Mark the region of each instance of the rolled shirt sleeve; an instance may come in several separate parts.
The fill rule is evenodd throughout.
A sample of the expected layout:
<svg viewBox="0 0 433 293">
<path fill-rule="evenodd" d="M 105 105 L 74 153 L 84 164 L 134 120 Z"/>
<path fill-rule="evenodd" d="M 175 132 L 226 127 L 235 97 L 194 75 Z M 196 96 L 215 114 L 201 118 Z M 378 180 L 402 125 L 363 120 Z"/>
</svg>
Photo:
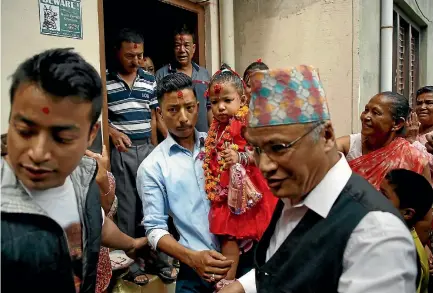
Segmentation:
<svg viewBox="0 0 433 293">
<path fill-rule="evenodd" d="M 343 272 L 339 281 L 338 291 L 342 293 L 359 293 L 363 292 L 376 293 L 416 292 L 416 282 L 417 270 L 416 251 L 414 242 L 410 232 L 403 222 L 394 215 L 390 213 L 375 211 L 367 214 L 353 231 L 345 249 L 343 260 Z"/>
<path fill-rule="evenodd" d="M 239 282 L 242 286 L 245 292 L 246 293 L 257 293 L 255 278 L 255 269 L 253 269 L 238 279 Z"/>
<path fill-rule="evenodd" d="M 154 242 L 153 247 L 156 248 L 157 243 L 162 236 L 169 234 L 167 222 L 168 218 L 168 204 L 165 191 L 163 178 L 158 165 L 157 162 L 148 157 L 141 164 L 137 172 L 137 191 L 142 201 L 143 211 L 143 224 L 146 231 L 146 235 L 150 238 L 149 241 Z M 161 230 L 166 231 L 166 234 L 162 235 Z M 156 232 L 152 233 L 155 229 Z"/>
</svg>

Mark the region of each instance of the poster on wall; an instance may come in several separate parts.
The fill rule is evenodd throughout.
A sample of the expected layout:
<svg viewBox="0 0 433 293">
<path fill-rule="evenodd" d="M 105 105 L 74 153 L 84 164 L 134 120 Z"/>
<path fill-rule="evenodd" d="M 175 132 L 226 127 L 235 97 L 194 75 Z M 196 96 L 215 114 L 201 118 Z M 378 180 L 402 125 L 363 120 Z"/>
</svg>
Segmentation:
<svg viewBox="0 0 433 293">
<path fill-rule="evenodd" d="M 82 19 L 81 0 L 38 0 L 39 4 L 40 28 L 40 33 L 46 35 L 82 39 Z"/>
</svg>

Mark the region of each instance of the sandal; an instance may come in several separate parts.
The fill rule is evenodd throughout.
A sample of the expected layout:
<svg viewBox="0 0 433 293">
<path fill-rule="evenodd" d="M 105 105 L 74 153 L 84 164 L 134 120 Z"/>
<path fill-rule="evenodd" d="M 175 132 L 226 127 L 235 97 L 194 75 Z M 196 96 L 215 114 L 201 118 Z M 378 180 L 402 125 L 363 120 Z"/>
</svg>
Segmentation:
<svg viewBox="0 0 433 293">
<path fill-rule="evenodd" d="M 124 279 L 128 281 L 132 282 L 137 285 L 142 286 L 146 285 L 149 283 L 149 279 L 144 270 L 141 268 L 135 263 L 131 265 L 129 269 L 129 272 Z M 142 280 L 138 280 L 139 277 L 144 277 L 144 279 Z"/>
<path fill-rule="evenodd" d="M 179 260 L 175 259 L 173 259 L 172 263 L 173 267 L 177 268 L 178 270 L 180 268 L 180 264 Z"/>
<path fill-rule="evenodd" d="M 152 250 L 150 258 L 146 259 L 146 267 L 145 272 L 151 274 L 156 275 L 160 278 L 162 282 L 166 284 L 170 284 L 176 281 L 177 277 L 177 270 L 172 266 L 168 262 L 168 257 L 165 255 L 160 255 Z M 173 276 L 174 271 L 175 275 Z"/>
</svg>

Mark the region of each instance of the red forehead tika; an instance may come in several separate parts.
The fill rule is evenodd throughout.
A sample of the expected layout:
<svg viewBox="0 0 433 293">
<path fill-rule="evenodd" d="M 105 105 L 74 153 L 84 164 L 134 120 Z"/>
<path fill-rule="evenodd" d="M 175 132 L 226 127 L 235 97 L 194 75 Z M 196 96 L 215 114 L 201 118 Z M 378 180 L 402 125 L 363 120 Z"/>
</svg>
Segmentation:
<svg viewBox="0 0 433 293">
<path fill-rule="evenodd" d="M 50 111 L 48 107 L 44 107 L 43 106 L 42 111 L 44 114 L 49 114 Z"/>
<path fill-rule="evenodd" d="M 178 98 L 183 98 L 183 92 L 179 90 L 177 93 Z"/>
<path fill-rule="evenodd" d="M 219 84 L 215 84 L 214 89 L 214 93 L 217 95 L 219 95 L 222 89 L 222 85 L 218 83 Z"/>
<path fill-rule="evenodd" d="M 137 44 L 135 42 L 134 44 L 134 48 L 137 48 Z"/>
</svg>

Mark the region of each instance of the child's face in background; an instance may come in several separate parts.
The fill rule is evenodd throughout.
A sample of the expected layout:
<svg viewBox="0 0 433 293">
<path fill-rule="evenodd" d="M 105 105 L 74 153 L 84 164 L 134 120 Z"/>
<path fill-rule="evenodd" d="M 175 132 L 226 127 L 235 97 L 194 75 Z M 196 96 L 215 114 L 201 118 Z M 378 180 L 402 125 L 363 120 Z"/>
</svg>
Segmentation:
<svg viewBox="0 0 433 293">
<path fill-rule="evenodd" d="M 251 88 L 250 75 L 256 71 L 258 70 L 251 70 L 253 71 L 249 71 L 247 77 L 245 81 L 246 88 L 245 89 L 246 96 L 247 98 L 246 103 L 248 106 L 251 99 Z"/>
<path fill-rule="evenodd" d="M 146 72 L 147 71 L 153 75 L 155 75 L 155 70 L 153 62 L 149 57 L 144 57 L 140 60 L 139 61 L 139 66 L 143 68 Z"/>
<path fill-rule="evenodd" d="M 387 198 L 389 199 L 395 208 L 399 209 L 400 207 L 400 201 L 396 193 L 395 192 L 395 186 L 391 185 L 387 179 L 384 179 L 381 184 L 380 189 L 381 193 Z"/>
<path fill-rule="evenodd" d="M 213 83 L 209 91 L 209 97 L 211 104 L 212 113 L 214 118 L 221 122 L 226 122 L 235 115 L 238 111 L 245 103 L 245 95 L 240 95 L 234 85 L 231 83 L 225 82 L 227 83 Z"/>
</svg>

